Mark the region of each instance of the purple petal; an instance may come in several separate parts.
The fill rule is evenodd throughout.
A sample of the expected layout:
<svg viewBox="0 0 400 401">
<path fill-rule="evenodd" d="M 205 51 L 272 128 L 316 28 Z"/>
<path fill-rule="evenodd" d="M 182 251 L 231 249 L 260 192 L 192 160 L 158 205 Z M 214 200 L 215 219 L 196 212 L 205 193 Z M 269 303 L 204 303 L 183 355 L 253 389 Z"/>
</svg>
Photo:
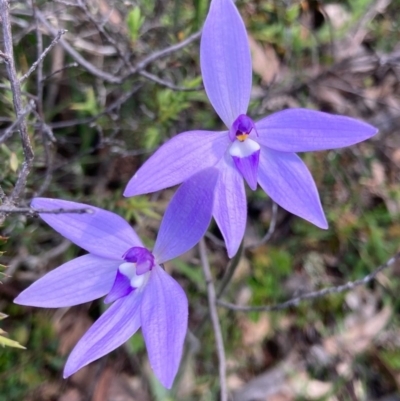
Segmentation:
<svg viewBox="0 0 400 401">
<path fill-rule="evenodd" d="M 105 259 L 90 254 L 79 257 L 68 262 L 53 270 L 35 282 L 18 296 L 14 301 L 17 304 L 34 306 L 38 307 L 55 308 L 71 306 L 88 302 L 106 295 L 110 290 L 120 262 Z"/>
<path fill-rule="evenodd" d="M 232 144 L 229 150 L 230 155 L 231 155 L 235 165 L 252 190 L 255 190 L 257 186 L 257 173 L 259 162 L 260 146 L 257 142 L 253 140 L 248 138 L 243 140 L 235 140 Z"/>
<path fill-rule="evenodd" d="M 260 151 L 258 150 L 249 156 L 243 157 L 239 157 L 233 156 L 233 160 L 236 167 L 242 175 L 252 190 L 255 190 L 257 187 L 257 174 L 259 162 L 259 157 Z"/>
<path fill-rule="evenodd" d="M 200 50 L 201 71 L 206 92 L 215 110 L 228 128 L 240 114 L 246 114 L 249 102 L 252 82 L 252 74 L 251 57 L 246 28 L 238 11 L 232 0 L 213 0 L 203 28 Z"/>
<path fill-rule="evenodd" d="M 104 301 L 105 304 L 111 303 L 130 294 L 133 290 L 131 283 L 129 278 L 122 274 L 118 269 L 115 278 L 114 283 L 110 291 Z"/>
<path fill-rule="evenodd" d="M 107 310 L 91 327 L 85 334 L 77 344 L 71 353 L 67 361 L 64 371 L 64 378 L 68 377 L 83 367 L 112 351 L 125 342 L 138 330 L 141 324 L 140 317 L 140 306 L 143 292 L 135 291 L 129 295 L 116 301 Z"/>
<path fill-rule="evenodd" d="M 188 304 L 186 296 L 180 285 L 159 266 L 155 266 L 144 292 L 141 310 L 142 330 L 148 353 L 151 366 L 155 374 L 162 384 L 167 388 L 171 388 L 180 363 L 188 322 Z"/>
<path fill-rule="evenodd" d="M 182 184 L 170 202 L 160 226 L 158 236 L 155 244 L 153 253 L 158 263 L 162 263 L 172 259 L 184 253 L 197 244 L 207 229 L 211 221 L 213 206 L 214 191 L 219 172 L 217 168 L 207 168 L 191 177 Z"/>
<path fill-rule="evenodd" d="M 38 209 L 89 209 L 94 212 L 81 214 L 75 213 L 66 213 L 58 214 L 40 213 L 40 217 L 56 231 L 82 248 L 95 255 L 111 259 L 122 259 L 122 255 L 132 246 L 143 246 L 138 236 L 126 221 L 121 217 L 113 213 L 85 204 L 56 199 L 40 198 L 34 198 L 31 204 L 32 207 Z"/>
<path fill-rule="evenodd" d="M 307 167 L 301 159 L 295 153 L 289 153 L 281 152 L 261 147 L 260 161 L 258 173 L 258 180 L 260 185 L 264 190 L 275 202 L 288 211 L 309 221 L 319 227 L 324 229 L 328 228 L 328 226 L 321 204 L 315 183 Z"/>
<path fill-rule="evenodd" d="M 162 146 L 155 153 L 137 172 L 129 182 L 123 195 L 128 197 L 153 192 L 179 184 L 203 169 L 215 165 L 221 158 L 230 144 L 229 138 L 227 132 L 196 131 L 192 131 L 177 135 Z"/>
<path fill-rule="evenodd" d="M 333 115 L 318 111 L 303 109 L 288 109 L 273 114 L 257 122 L 256 126 L 259 137 L 257 140 L 260 144 L 276 150 L 287 152 L 300 152 L 340 148 L 355 144 L 371 137 L 378 132 L 377 128 L 358 120 L 345 116 Z"/>
<path fill-rule="evenodd" d="M 243 179 L 235 167 L 231 158 L 227 157 L 221 162 L 220 175 L 215 191 L 213 215 L 216 221 L 225 241 L 227 248 L 228 256 L 233 257 L 236 253 L 244 236 L 246 224 L 247 208 L 246 198 Z"/>
</svg>

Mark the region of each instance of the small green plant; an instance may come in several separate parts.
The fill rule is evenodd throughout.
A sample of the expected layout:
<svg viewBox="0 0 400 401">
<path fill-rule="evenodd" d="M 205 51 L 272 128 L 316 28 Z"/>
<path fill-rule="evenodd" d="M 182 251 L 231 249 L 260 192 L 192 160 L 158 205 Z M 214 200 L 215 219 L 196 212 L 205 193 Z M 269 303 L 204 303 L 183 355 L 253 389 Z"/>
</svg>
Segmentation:
<svg viewBox="0 0 400 401">
<path fill-rule="evenodd" d="M 141 11 L 139 7 L 135 7 L 128 13 L 126 21 L 129 31 L 130 38 L 132 42 L 135 42 L 138 38 L 140 29 L 143 24 L 145 18 L 141 15 Z"/>
<path fill-rule="evenodd" d="M 27 349 L 16 341 L 3 336 L 7 333 L 6 332 L 0 328 L 0 345 L 3 347 L 7 346 L 10 347 L 23 349 Z M 6 318 L 8 316 L 0 312 L 0 320 L 2 320 Z"/>
</svg>

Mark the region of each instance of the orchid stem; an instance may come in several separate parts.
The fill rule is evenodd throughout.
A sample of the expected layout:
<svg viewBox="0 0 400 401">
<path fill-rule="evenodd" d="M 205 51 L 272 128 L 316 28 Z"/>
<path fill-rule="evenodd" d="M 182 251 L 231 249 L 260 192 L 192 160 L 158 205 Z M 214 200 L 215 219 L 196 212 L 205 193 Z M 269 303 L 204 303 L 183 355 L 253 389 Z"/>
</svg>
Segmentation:
<svg viewBox="0 0 400 401">
<path fill-rule="evenodd" d="M 204 239 L 201 239 L 199 246 L 201 262 L 207 287 L 208 300 L 211 320 L 215 336 L 217 350 L 219 362 L 220 391 L 221 394 L 220 399 L 222 401 L 228 401 L 228 397 L 226 379 L 226 362 L 224 346 L 221 328 L 216 307 L 217 298 L 215 289 L 208 260 L 206 247 Z"/>
</svg>

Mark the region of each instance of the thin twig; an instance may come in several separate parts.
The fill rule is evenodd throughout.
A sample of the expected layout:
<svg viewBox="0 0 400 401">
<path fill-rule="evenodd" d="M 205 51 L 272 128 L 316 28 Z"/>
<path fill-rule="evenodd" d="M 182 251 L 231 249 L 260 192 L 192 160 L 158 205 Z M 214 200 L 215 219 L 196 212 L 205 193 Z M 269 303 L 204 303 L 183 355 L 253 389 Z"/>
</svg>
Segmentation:
<svg viewBox="0 0 400 401">
<path fill-rule="evenodd" d="M 65 40 L 62 37 L 59 41 L 60 44 L 65 50 L 73 59 L 90 73 L 95 76 L 109 83 L 119 84 L 122 83 L 121 77 L 118 77 L 103 71 L 98 68 L 89 62 L 82 56 Z M 58 33 L 57 29 L 53 28 L 53 26 L 48 22 L 46 18 L 40 10 L 36 10 L 36 15 L 38 19 L 53 36 L 56 37 Z"/>
<path fill-rule="evenodd" d="M 61 68 L 49 74 L 44 77 L 43 77 L 42 81 L 45 81 L 49 79 L 55 75 L 61 72 L 62 72 L 67 69 L 77 67 L 80 65 L 76 62 L 72 62 L 68 64 L 67 64 Z"/>
<path fill-rule="evenodd" d="M 35 105 L 33 101 L 30 101 L 28 105 L 27 105 L 25 109 L 23 109 L 19 116 L 9 127 L 4 130 L 2 135 L 0 137 L 0 144 L 4 143 L 13 133 L 20 124 L 23 119 L 31 112 Z"/>
<path fill-rule="evenodd" d="M 12 92 L 15 112 L 18 120 L 24 112 L 21 95 L 20 81 L 18 79 L 15 67 L 13 53 L 13 47 L 11 27 L 11 22 L 9 12 L 9 5 L 7 0 L 0 0 L 0 14 L 2 21 L 2 26 L 6 68 Z M 24 115 L 19 122 L 20 134 L 24 156 L 24 161 L 18 176 L 17 181 L 9 199 L 11 203 L 16 201 L 25 188 L 27 179 L 33 163 L 34 155 L 27 129 L 25 118 Z"/>
<path fill-rule="evenodd" d="M 6 200 L 6 195 L 0 185 L 0 201 L 3 202 Z"/>
<path fill-rule="evenodd" d="M 52 129 L 55 129 L 69 127 L 77 125 L 85 124 L 89 124 L 95 121 L 102 116 L 108 114 L 115 109 L 120 107 L 144 85 L 141 83 L 139 83 L 134 86 L 128 92 L 124 93 L 104 110 L 94 116 L 70 121 L 64 121 L 46 124 Z"/>
<path fill-rule="evenodd" d="M 231 280 L 240 262 L 241 258 L 243 254 L 244 247 L 243 246 L 243 240 L 240 245 L 239 249 L 235 256 L 231 259 L 226 269 L 223 277 L 219 283 L 218 287 L 217 288 L 217 299 L 218 299 L 222 296 Z"/>
<path fill-rule="evenodd" d="M 81 214 L 92 214 L 93 210 L 89 208 L 80 208 L 70 209 L 66 208 L 48 209 L 38 209 L 27 207 L 4 207 L 0 206 L 0 214 L 20 214 L 32 216 L 37 217 L 41 214 L 64 214 L 68 213 Z"/>
<path fill-rule="evenodd" d="M 208 299 L 210 314 L 216 341 L 216 344 L 219 362 L 219 370 L 221 401 L 227 401 L 228 397 L 226 379 L 226 363 L 223 339 L 216 305 L 216 294 L 213 282 L 210 268 L 208 260 L 206 247 L 204 239 L 200 239 L 199 248 L 202 267 L 207 287 Z"/>
<path fill-rule="evenodd" d="M 288 300 L 282 303 L 272 305 L 260 306 L 244 306 L 238 305 L 221 300 L 217 300 L 217 303 L 221 306 L 231 310 L 238 311 L 247 312 L 262 311 L 266 312 L 273 311 L 280 311 L 295 306 L 304 301 L 317 299 L 333 293 L 340 293 L 351 290 L 358 286 L 364 285 L 375 279 L 378 274 L 385 269 L 393 265 L 400 257 L 400 252 L 398 253 L 365 277 L 359 280 L 351 281 L 343 285 L 331 287 L 316 291 L 310 292 Z"/>
<path fill-rule="evenodd" d="M 46 171 L 45 177 L 38 191 L 34 192 L 34 196 L 40 196 L 47 189 L 50 184 L 52 177 L 53 154 L 51 146 L 54 136 L 50 128 L 45 124 L 44 119 L 45 119 L 43 107 L 43 95 L 44 91 L 43 74 L 43 63 L 39 62 L 36 75 L 37 97 L 37 111 L 35 113 L 39 122 L 38 127 L 41 137 L 44 151 Z M 56 43 L 60 40 L 62 35 L 68 31 L 64 30 L 60 30 L 58 34 L 47 49 L 43 51 L 43 37 L 39 22 L 36 13 L 37 7 L 33 3 L 33 12 L 36 25 L 37 49 L 37 56 L 38 60 L 43 60 L 45 56 Z"/>
<path fill-rule="evenodd" d="M 226 246 L 225 241 L 220 239 L 212 233 L 209 231 L 208 230 L 205 234 L 205 237 L 209 239 L 217 246 L 222 248 L 226 248 Z"/>
<path fill-rule="evenodd" d="M 190 36 L 184 40 L 176 44 L 159 51 L 153 53 L 144 59 L 140 62 L 130 71 L 128 75 L 134 74 L 144 69 L 150 64 L 155 61 L 159 59 L 167 56 L 185 47 L 189 44 L 199 39 L 201 35 L 201 31 L 198 31 Z"/>
<path fill-rule="evenodd" d="M 151 63 L 159 59 L 167 56 L 185 47 L 199 38 L 202 32 L 197 32 L 184 40 L 174 45 L 153 53 L 129 69 L 124 75 L 116 76 L 101 70 L 89 62 L 82 56 L 65 40 L 61 38 L 59 42 L 67 52 L 73 59 L 90 73 L 108 83 L 121 84 L 127 79 L 143 70 Z M 36 9 L 36 16 L 49 32 L 54 36 L 56 36 L 58 31 L 49 23 L 43 13 Z"/>
<path fill-rule="evenodd" d="M 159 77 L 144 70 L 143 70 L 139 72 L 140 75 L 156 83 L 174 91 L 198 91 L 204 89 L 200 86 L 192 88 L 191 88 L 180 86 L 178 86 L 170 82 L 160 78 Z"/>
<path fill-rule="evenodd" d="M 37 60 L 32 65 L 26 74 L 23 75 L 20 79 L 20 83 L 23 83 L 36 69 L 50 51 L 60 40 L 62 36 L 63 35 L 68 31 L 66 30 L 60 30 L 50 44 L 42 53 Z"/>
<path fill-rule="evenodd" d="M 269 228 L 267 232 L 263 238 L 258 242 L 253 244 L 246 245 L 244 249 L 249 249 L 251 250 L 259 247 L 267 243 L 271 238 L 274 233 L 276 226 L 277 219 L 278 205 L 274 202 L 272 200 L 272 215 Z"/>
</svg>

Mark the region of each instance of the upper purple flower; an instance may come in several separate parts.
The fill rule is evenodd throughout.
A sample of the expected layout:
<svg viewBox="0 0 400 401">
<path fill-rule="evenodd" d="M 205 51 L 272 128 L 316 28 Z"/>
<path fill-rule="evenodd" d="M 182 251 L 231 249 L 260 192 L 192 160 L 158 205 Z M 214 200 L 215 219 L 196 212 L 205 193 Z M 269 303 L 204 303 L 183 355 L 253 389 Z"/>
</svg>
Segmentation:
<svg viewBox="0 0 400 401">
<path fill-rule="evenodd" d="M 152 192 L 178 184 L 207 167 L 214 166 L 219 169 L 219 177 L 215 191 L 213 214 L 225 240 L 230 258 L 235 254 L 244 235 L 247 211 L 244 181 L 255 191 L 258 182 L 265 192 L 280 206 L 322 228 L 328 226 L 314 181 L 305 164 L 294 152 L 301 152 L 345 147 L 367 139 L 377 133 L 377 129 L 370 125 L 345 116 L 337 116 L 307 109 L 288 109 L 274 114 L 255 122 L 246 115 L 249 103 L 252 81 L 251 57 L 245 26 L 232 0 L 213 0 L 203 29 L 200 52 L 201 68 L 206 92 L 214 108 L 229 130 L 224 132 L 192 131 L 179 134 L 166 143 L 140 168 L 127 185 L 124 196 L 132 196 Z"/>
<path fill-rule="evenodd" d="M 113 213 L 88 205 L 56 199 L 36 198 L 32 201 L 32 207 L 40 209 L 60 209 L 87 208 L 93 212 L 86 214 L 40 214 L 41 218 L 62 235 L 90 253 L 74 259 L 45 275 L 20 294 L 14 301 L 18 304 L 54 308 L 71 306 L 87 302 L 105 296 L 105 303 L 114 302 L 85 334 L 74 348 L 67 361 L 63 377 L 68 377 L 84 366 L 110 352 L 125 342 L 141 327 L 151 365 L 160 382 L 167 388 L 171 387 L 179 366 L 187 327 L 188 313 L 187 299 L 180 285 L 164 271 L 160 264 L 178 256 L 193 247 L 203 235 L 211 220 L 212 209 L 212 182 L 216 183 L 217 175 L 215 169 L 209 169 L 204 173 L 196 175 L 182 185 L 172 200 L 164 216 L 154 248 L 153 253 L 146 249 L 135 232 L 125 220 Z M 188 216 L 196 213 L 196 224 L 186 228 Z M 199 191 L 207 183 L 209 190 Z M 181 204 L 190 205 L 182 209 Z"/>
</svg>

